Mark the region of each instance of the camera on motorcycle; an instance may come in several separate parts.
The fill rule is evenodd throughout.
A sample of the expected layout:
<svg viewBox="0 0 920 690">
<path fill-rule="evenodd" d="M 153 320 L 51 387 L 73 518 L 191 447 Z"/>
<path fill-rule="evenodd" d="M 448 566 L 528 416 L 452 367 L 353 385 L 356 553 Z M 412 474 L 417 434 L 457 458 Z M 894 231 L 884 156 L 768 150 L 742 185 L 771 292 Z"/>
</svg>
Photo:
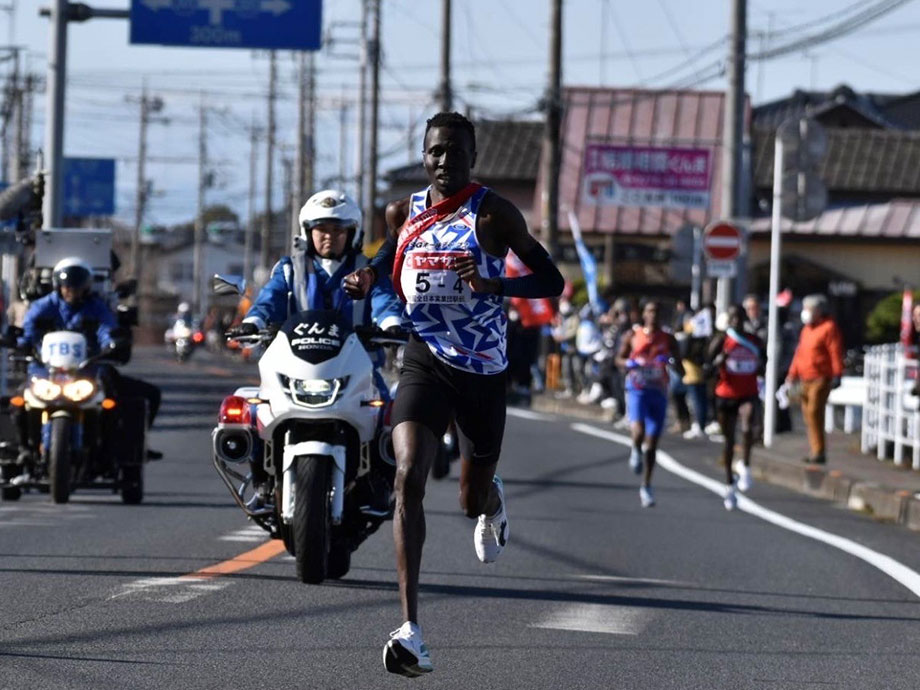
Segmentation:
<svg viewBox="0 0 920 690">
<path fill-rule="evenodd" d="M 244 295 L 246 288 L 246 281 L 242 276 L 214 274 L 211 283 L 212 293 L 219 295 L 235 294 Z"/>
</svg>

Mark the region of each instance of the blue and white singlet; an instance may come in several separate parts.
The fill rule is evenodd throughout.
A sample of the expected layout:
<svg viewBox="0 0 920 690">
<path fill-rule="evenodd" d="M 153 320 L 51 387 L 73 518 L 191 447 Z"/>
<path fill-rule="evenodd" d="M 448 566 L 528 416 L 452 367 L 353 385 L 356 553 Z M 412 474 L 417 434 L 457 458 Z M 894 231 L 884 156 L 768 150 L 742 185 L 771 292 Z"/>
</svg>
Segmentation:
<svg viewBox="0 0 920 690">
<path fill-rule="evenodd" d="M 476 260 L 480 275 L 486 278 L 498 278 L 504 275 L 504 258 L 487 254 L 478 243 L 475 231 L 479 206 L 489 190 L 484 187 L 477 191 L 450 217 L 431 226 L 406 248 L 400 284 L 406 299 L 405 312 L 412 322 L 414 332 L 424 341 L 435 356 L 455 368 L 478 374 L 495 374 L 506 370 L 506 318 L 502 308 L 503 298 L 493 294 L 474 294 L 452 269 L 452 261 L 470 252 Z M 428 208 L 429 188 L 411 195 L 409 217 L 413 218 Z"/>
</svg>

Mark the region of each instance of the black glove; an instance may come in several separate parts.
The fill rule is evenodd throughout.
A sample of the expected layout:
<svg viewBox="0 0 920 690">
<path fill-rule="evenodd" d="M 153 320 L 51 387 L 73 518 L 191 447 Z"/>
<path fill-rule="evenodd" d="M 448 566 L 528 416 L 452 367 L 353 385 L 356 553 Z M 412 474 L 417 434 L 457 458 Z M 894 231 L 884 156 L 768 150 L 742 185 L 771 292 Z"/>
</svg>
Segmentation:
<svg viewBox="0 0 920 690">
<path fill-rule="evenodd" d="M 831 382 L 831 389 L 835 389 L 840 387 L 841 385 L 841 377 L 833 377 L 832 381 Z"/>
<path fill-rule="evenodd" d="M 230 328 L 225 333 L 226 337 L 231 338 L 256 335 L 259 330 L 255 323 L 245 322 Z"/>
</svg>

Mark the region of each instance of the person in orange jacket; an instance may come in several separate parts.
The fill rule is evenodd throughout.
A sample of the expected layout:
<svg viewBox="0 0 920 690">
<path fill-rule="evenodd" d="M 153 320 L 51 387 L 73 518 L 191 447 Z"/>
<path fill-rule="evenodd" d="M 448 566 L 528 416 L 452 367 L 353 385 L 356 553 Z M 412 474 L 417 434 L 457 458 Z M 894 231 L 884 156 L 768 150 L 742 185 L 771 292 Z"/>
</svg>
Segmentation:
<svg viewBox="0 0 920 690">
<path fill-rule="evenodd" d="M 838 326 L 828 314 L 827 299 L 822 295 L 809 295 L 803 299 L 801 318 L 803 325 L 797 348 L 786 378 L 788 385 L 801 380 L 801 404 L 812 456 L 803 459 L 806 463 L 825 464 L 825 407 L 830 390 L 839 386 L 843 370 L 843 339 Z"/>
</svg>

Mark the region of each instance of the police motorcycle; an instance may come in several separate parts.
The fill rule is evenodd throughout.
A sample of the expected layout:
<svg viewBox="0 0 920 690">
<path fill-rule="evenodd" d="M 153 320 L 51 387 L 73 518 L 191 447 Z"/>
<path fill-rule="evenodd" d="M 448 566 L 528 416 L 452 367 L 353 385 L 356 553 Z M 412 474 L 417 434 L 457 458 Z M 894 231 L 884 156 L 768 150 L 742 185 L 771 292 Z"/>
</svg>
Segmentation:
<svg viewBox="0 0 920 690">
<path fill-rule="evenodd" d="M 183 363 L 189 359 L 196 347 L 204 344 L 205 336 L 195 320 L 191 318 L 190 312 L 187 303 L 180 303 L 177 316 L 172 326 L 165 333 L 164 338 L 167 344 L 172 346 L 177 362 Z"/>
<path fill-rule="evenodd" d="M 15 419 L 21 445 L 14 457 L 8 454 L 0 458 L 2 497 L 6 500 L 18 500 L 23 490 L 34 489 L 49 493 L 54 503 L 66 503 L 75 488 L 102 488 L 120 492 L 124 504 L 139 504 L 143 498 L 143 464 L 146 459 L 145 428 L 146 409 L 129 413 L 132 406 L 147 406 L 143 400 L 116 400 L 106 396 L 101 364 L 124 361 L 124 342 L 115 344 L 92 358 L 87 356 L 87 339 L 82 333 L 67 331 L 52 331 L 43 336 L 39 352 L 11 357 L 22 362 L 39 362 L 45 370 L 29 378 L 20 394 L 9 398 L 10 418 Z M 3 345 L 10 346 L 11 337 L 9 333 L 3 340 Z"/>
<path fill-rule="evenodd" d="M 258 362 L 260 387 L 241 387 L 223 400 L 212 436 L 214 466 L 241 509 L 274 538 L 282 539 L 288 552 L 295 557 L 298 578 L 312 584 L 343 577 L 349 571 L 352 552 L 392 514 L 371 508 L 369 496 L 382 478 L 376 468 L 395 465 L 385 402 L 375 384 L 369 349 L 406 342 L 406 337 L 367 327 L 349 328 L 336 311 L 312 310 L 295 313 L 277 329 L 264 329 L 253 335 L 233 338 L 243 345 L 266 347 Z M 245 291 L 245 280 L 215 275 L 212 288 L 219 294 Z"/>
</svg>

